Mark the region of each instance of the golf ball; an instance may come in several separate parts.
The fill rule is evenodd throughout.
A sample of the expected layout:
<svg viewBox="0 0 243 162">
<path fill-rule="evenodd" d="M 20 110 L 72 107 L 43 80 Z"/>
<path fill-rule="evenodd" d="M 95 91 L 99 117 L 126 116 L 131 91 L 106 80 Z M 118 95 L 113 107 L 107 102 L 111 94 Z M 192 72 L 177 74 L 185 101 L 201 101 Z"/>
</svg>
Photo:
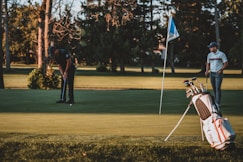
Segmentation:
<svg viewBox="0 0 243 162">
<path fill-rule="evenodd" d="M 69 105 L 72 106 L 72 104 Z"/>
</svg>

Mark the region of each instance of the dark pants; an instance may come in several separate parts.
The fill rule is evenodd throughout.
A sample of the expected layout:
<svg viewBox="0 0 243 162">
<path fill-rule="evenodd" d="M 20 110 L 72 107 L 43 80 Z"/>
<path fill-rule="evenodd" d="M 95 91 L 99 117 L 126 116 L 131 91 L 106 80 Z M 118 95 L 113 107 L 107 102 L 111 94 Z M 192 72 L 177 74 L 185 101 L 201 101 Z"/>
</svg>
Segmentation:
<svg viewBox="0 0 243 162">
<path fill-rule="evenodd" d="M 64 83 L 65 83 L 63 79 L 62 78 L 61 85 L 61 96 L 60 96 L 63 101 L 66 101 L 66 90 L 68 85 L 68 93 L 69 99 L 70 101 L 74 101 L 74 79 L 75 71 L 76 69 L 74 65 L 73 67 L 72 67 L 68 70 L 68 74 L 65 86 Z"/>
<path fill-rule="evenodd" d="M 211 84 L 214 92 L 215 102 L 217 106 L 220 106 L 221 98 L 221 86 L 223 79 L 223 74 L 219 74 L 215 72 L 211 72 L 210 75 Z"/>
</svg>

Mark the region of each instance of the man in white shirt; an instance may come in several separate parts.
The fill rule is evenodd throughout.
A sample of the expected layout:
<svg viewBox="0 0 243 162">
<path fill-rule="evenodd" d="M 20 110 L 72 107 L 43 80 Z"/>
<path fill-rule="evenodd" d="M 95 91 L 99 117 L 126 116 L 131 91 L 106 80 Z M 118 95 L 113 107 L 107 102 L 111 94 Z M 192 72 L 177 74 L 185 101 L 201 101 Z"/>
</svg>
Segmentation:
<svg viewBox="0 0 243 162">
<path fill-rule="evenodd" d="M 223 72 L 228 65 L 228 61 L 226 55 L 222 51 L 218 50 L 218 46 L 216 42 L 211 42 L 208 46 L 210 52 L 207 57 L 206 70 L 205 75 L 208 76 L 210 70 L 210 78 L 212 87 L 214 92 L 215 102 L 218 108 L 219 108 L 221 100 L 221 86 L 223 78 Z"/>
</svg>

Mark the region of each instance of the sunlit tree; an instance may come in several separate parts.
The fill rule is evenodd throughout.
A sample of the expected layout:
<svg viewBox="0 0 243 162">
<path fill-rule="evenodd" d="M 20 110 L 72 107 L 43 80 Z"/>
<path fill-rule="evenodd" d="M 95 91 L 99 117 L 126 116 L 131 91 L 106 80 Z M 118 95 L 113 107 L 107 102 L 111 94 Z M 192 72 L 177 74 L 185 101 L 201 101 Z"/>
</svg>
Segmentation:
<svg viewBox="0 0 243 162">
<path fill-rule="evenodd" d="M 195 66 L 199 66 L 204 67 L 206 59 L 206 56 L 208 52 L 207 45 L 210 41 L 216 41 L 215 35 L 214 18 L 213 12 L 211 11 L 214 6 L 213 1 L 209 0 L 197 0 L 192 2 L 191 0 L 182 1 L 178 0 L 173 0 L 172 3 L 176 12 L 174 17 L 178 30 L 180 34 L 180 38 L 175 43 L 177 48 L 173 51 L 178 54 L 180 61 L 184 63 L 187 67 Z"/>
<path fill-rule="evenodd" d="M 17 4 L 11 4 L 11 6 L 9 6 L 9 18 L 8 22 L 9 26 L 9 31 L 8 38 L 6 35 L 5 39 L 9 39 L 9 47 L 11 55 L 11 62 L 15 62 L 30 63 L 30 53 L 34 55 L 32 57 L 34 60 L 35 56 L 35 52 L 37 40 L 37 17 L 35 13 L 37 11 L 35 7 L 27 6 L 21 6 Z"/>
<path fill-rule="evenodd" d="M 222 48 L 229 54 L 230 60 L 230 64 L 237 67 L 241 67 L 242 71 L 242 75 L 243 73 L 243 49 L 242 45 L 243 43 L 243 34 L 242 36 L 243 31 L 242 27 L 243 25 L 243 9 L 242 11 L 243 5 L 242 0 L 237 0 L 231 1 L 227 0 L 223 0 L 219 5 L 220 12 L 221 18 L 220 17 L 221 32 L 223 33 L 222 40 Z"/>
<path fill-rule="evenodd" d="M 5 35 L 5 52 L 6 62 L 5 60 L 6 65 L 6 69 L 7 71 L 10 70 L 10 57 L 9 42 L 9 32 L 8 17 L 9 17 L 8 14 L 8 0 L 4 0 L 4 9 L 5 15 L 4 19 Z"/>
</svg>

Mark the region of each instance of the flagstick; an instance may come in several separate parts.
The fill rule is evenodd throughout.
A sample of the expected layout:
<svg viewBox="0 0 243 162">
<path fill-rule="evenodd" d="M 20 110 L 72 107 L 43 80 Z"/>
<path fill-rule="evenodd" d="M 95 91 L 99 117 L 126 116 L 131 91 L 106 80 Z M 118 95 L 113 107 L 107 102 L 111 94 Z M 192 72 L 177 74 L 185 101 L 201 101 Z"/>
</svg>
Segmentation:
<svg viewBox="0 0 243 162">
<path fill-rule="evenodd" d="M 161 115 L 162 108 L 163 96 L 164 82 L 165 73 L 166 67 L 167 54 L 168 42 L 167 40 L 166 42 L 165 56 L 164 61 L 163 73 L 162 80 L 161 91 L 160 104 L 159 111 L 159 115 Z M 167 39 L 168 41 L 168 37 L 167 35 Z"/>
<path fill-rule="evenodd" d="M 165 53 L 164 64 L 163 71 L 162 82 L 161 91 L 160 104 L 159 111 L 159 115 L 161 115 L 162 108 L 163 96 L 164 85 L 164 81 L 166 66 L 167 55 L 168 47 L 169 39 L 168 41 L 169 37 L 170 27 L 171 22 L 170 24 L 171 19 L 169 19 L 168 27 L 167 32 L 166 46 Z"/>
<path fill-rule="evenodd" d="M 167 54 L 169 41 L 170 41 L 180 36 L 179 35 L 179 34 L 177 30 L 171 15 L 170 14 L 168 25 L 167 34 L 165 54 L 164 63 L 163 73 L 162 82 L 161 95 L 160 102 L 159 115 L 161 114 L 162 104 L 163 98 L 164 82 L 165 72 L 166 66 Z M 172 36 L 169 35 L 172 34 Z"/>
<path fill-rule="evenodd" d="M 167 54 L 169 41 L 168 40 L 169 36 L 169 32 L 168 31 L 166 42 L 165 54 L 164 61 L 163 74 L 162 78 L 161 93 L 160 102 L 159 115 L 161 115 L 162 108 L 163 98 L 164 84 L 164 80 L 166 69 Z"/>
</svg>

